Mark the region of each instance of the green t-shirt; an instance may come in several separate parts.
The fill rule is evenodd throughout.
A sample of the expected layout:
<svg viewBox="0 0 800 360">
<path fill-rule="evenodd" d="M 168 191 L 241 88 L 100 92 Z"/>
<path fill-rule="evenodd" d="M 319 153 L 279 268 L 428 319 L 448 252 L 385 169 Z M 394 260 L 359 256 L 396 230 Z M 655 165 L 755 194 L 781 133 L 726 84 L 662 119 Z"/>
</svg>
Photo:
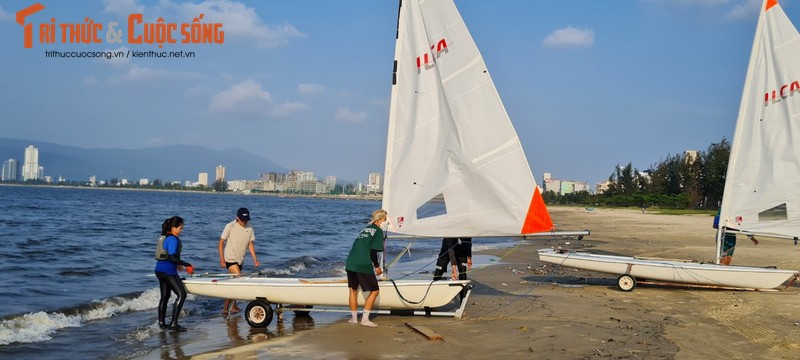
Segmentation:
<svg viewBox="0 0 800 360">
<path fill-rule="evenodd" d="M 370 257 L 370 250 L 373 249 L 379 251 L 383 251 L 383 232 L 377 225 L 371 224 L 363 229 L 355 240 L 346 261 L 346 270 L 349 271 L 370 274 L 374 274 L 374 269 Z"/>
</svg>

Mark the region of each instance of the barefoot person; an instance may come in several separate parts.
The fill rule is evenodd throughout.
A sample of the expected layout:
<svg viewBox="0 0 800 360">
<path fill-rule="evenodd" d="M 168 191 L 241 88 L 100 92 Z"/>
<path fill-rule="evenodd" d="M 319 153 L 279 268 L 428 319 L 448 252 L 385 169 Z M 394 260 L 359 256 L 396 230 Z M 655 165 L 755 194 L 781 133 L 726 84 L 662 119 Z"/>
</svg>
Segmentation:
<svg viewBox="0 0 800 360">
<path fill-rule="evenodd" d="M 237 212 L 236 219 L 226 225 L 219 240 L 218 248 L 220 259 L 220 265 L 225 268 L 232 274 L 240 274 L 243 266 L 245 254 L 248 249 L 251 255 L 255 268 L 261 265 L 257 259 L 254 244 L 255 238 L 254 231 L 250 223 L 250 213 L 248 209 L 244 208 L 239 208 Z M 223 313 L 225 314 L 238 312 L 240 310 L 234 300 L 229 299 L 225 299 Z"/>
<path fill-rule="evenodd" d="M 180 217 L 174 216 L 165 220 L 162 225 L 161 237 L 156 248 L 156 259 L 155 274 L 159 281 L 160 297 L 158 308 L 158 325 L 163 330 L 186 331 L 186 329 L 178 324 L 178 320 L 182 307 L 187 296 L 187 291 L 178 275 L 178 271 L 185 271 L 190 275 L 194 272 L 191 264 L 180 259 L 182 245 L 179 236 L 184 226 L 184 220 Z M 170 325 L 166 324 L 165 320 L 169 299 L 174 291 L 176 299 L 173 305 L 172 315 Z"/>
<path fill-rule="evenodd" d="M 357 313 L 357 305 L 358 288 L 369 293 L 365 301 L 361 325 L 369 327 L 376 327 L 377 325 L 369 320 L 370 312 L 379 292 L 379 288 L 376 276 L 383 273 L 378 260 L 378 253 L 383 251 L 383 240 L 387 214 L 386 210 L 377 210 L 372 213 L 372 219 L 368 226 L 362 230 L 354 242 L 346 261 L 346 269 L 349 291 L 349 305 L 352 317 L 349 323 L 358 324 Z"/>
</svg>

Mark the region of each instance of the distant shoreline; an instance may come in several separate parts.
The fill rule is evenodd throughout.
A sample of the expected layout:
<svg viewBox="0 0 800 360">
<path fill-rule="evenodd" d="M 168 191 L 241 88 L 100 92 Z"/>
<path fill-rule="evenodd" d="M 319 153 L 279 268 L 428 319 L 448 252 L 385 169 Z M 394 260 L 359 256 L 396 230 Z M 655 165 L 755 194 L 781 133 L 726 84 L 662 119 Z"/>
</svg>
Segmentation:
<svg viewBox="0 0 800 360">
<path fill-rule="evenodd" d="M 179 192 L 197 193 L 219 195 L 257 196 L 268 196 L 286 198 L 310 198 L 332 200 L 357 200 L 378 201 L 382 201 L 382 195 L 375 195 L 321 194 L 311 194 L 313 195 L 301 194 L 269 193 L 250 193 L 205 191 L 191 190 L 159 189 L 127 188 L 103 187 L 72 186 L 64 185 L 18 184 L 0 183 L 0 186 L 15 187 L 29 187 L 52 188 L 66 188 L 75 189 L 98 190 L 109 190 L 116 191 L 121 190 L 126 191 Z"/>
</svg>

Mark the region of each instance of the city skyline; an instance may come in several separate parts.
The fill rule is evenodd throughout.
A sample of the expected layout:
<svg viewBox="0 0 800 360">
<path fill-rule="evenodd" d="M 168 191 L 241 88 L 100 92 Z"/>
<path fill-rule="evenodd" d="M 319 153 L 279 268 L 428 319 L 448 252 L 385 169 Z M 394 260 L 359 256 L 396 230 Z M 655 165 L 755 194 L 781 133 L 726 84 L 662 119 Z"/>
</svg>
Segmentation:
<svg viewBox="0 0 800 360">
<path fill-rule="evenodd" d="M 0 181 L 20 181 L 25 182 L 30 180 L 34 181 L 38 180 L 51 181 L 52 176 L 45 176 L 43 169 L 39 164 L 39 148 L 29 145 L 22 150 L 24 161 L 20 164 L 19 159 L 11 158 L 4 160 L 2 170 L 0 174 Z M 337 175 L 330 175 L 320 181 L 313 171 L 295 169 L 283 174 L 289 177 L 298 176 L 300 181 L 317 181 L 329 183 L 332 178 L 335 186 Z M 215 181 L 254 181 L 263 180 L 275 172 L 258 173 L 255 178 L 232 179 L 226 179 L 226 169 L 224 165 L 220 164 L 214 167 Z M 201 170 L 196 173 L 197 182 L 193 182 L 183 179 L 162 179 L 157 176 L 153 178 L 170 182 L 176 182 L 186 184 L 208 186 L 208 173 Z M 363 178 L 367 179 L 366 183 L 374 189 L 380 189 L 381 173 L 369 173 Z M 59 177 L 59 181 L 85 181 L 91 184 L 103 183 L 113 179 L 97 179 L 96 174 L 84 179 L 72 179 Z M 146 186 L 150 181 L 150 177 L 141 177 L 139 178 L 117 178 L 116 180 L 124 184 L 131 182 L 137 182 Z M 357 186 L 365 183 L 357 180 Z M 375 178 L 379 179 L 376 184 Z M 276 181 L 273 176 L 271 180 Z M 146 183 L 141 183 L 142 179 Z"/>
</svg>

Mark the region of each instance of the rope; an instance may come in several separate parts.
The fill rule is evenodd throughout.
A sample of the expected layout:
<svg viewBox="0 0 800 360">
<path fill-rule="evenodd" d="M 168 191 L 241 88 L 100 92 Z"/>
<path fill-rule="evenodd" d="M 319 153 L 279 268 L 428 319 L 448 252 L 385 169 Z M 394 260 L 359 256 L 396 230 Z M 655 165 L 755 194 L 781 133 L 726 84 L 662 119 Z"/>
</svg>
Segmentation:
<svg viewBox="0 0 800 360">
<path fill-rule="evenodd" d="M 424 302 L 434 282 L 434 279 L 430 282 L 423 298 L 419 301 L 412 301 L 405 298 L 397 286 L 394 279 L 389 279 L 392 283 L 399 297 L 404 301 L 415 305 Z M 433 264 L 443 257 L 448 255 L 446 254 L 459 244 L 455 244 L 433 260 L 408 274 L 400 276 L 397 280 L 399 280 L 408 277 L 412 274 L 417 273 Z M 409 250 L 414 241 L 411 242 L 390 264 L 386 266 L 387 268 L 391 266 L 408 250 Z M 497 260 L 501 260 L 510 254 L 522 245 L 522 239 L 518 244 L 511 249 Z M 487 264 L 487 265 L 469 270 L 462 273 L 464 274 L 483 269 L 493 264 Z M 463 274 L 458 272 L 457 276 Z"/>
<path fill-rule="evenodd" d="M 384 267 L 388 271 L 407 251 L 410 255 L 410 249 L 416 240 L 417 239 L 413 239 L 410 244 L 403 249 L 389 264 Z"/>
<path fill-rule="evenodd" d="M 425 301 L 434 282 L 433 280 L 430 282 L 428 286 L 424 295 L 420 301 L 415 302 L 407 299 L 403 296 L 395 282 L 394 279 L 389 279 L 392 283 L 395 289 L 395 290 L 402 300 L 408 303 L 416 305 L 421 303 Z"/>
</svg>

